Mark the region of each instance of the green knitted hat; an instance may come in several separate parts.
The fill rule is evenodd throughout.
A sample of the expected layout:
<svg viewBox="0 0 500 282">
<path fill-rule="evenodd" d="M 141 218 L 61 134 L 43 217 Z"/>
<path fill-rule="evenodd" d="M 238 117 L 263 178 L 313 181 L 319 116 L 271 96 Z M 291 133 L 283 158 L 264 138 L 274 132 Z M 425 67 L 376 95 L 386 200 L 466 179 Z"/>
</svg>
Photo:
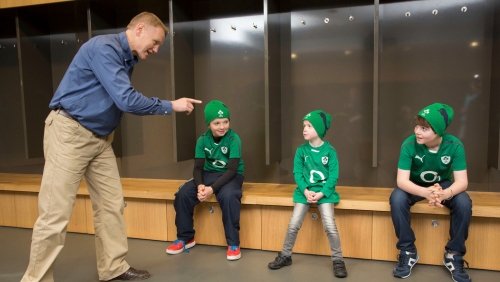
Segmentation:
<svg viewBox="0 0 500 282">
<path fill-rule="evenodd" d="M 453 109 L 449 106 L 445 104 L 437 103 L 428 106 L 421 110 L 417 115 L 427 120 L 432 127 L 435 132 L 440 136 L 442 136 L 447 128 L 451 123 L 453 119 L 454 115 Z"/>
<path fill-rule="evenodd" d="M 321 110 L 316 110 L 307 114 L 303 119 L 304 120 L 308 120 L 312 125 L 318 134 L 318 136 L 322 139 L 323 139 L 327 131 L 330 127 L 331 121 L 331 115 Z"/>
<path fill-rule="evenodd" d="M 211 100 L 206 106 L 204 111 L 205 119 L 207 126 L 209 125 L 212 120 L 219 118 L 226 118 L 230 119 L 230 114 L 229 110 L 226 105 L 222 102 L 217 100 Z"/>
</svg>

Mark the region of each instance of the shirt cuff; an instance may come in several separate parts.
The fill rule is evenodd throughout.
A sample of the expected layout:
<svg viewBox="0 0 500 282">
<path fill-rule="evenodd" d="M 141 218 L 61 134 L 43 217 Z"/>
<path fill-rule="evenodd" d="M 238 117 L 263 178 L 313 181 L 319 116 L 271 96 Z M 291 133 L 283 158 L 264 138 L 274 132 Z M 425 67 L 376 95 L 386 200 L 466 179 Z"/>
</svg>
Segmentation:
<svg viewBox="0 0 500 282">
<path fill-rule="evenodd" d="M 172 105 L 171 101 L 165 100 L 161 100 L 161 106 L 160 113 L 158 114 L 169 115 L 172 113 Z"/>
</svg>

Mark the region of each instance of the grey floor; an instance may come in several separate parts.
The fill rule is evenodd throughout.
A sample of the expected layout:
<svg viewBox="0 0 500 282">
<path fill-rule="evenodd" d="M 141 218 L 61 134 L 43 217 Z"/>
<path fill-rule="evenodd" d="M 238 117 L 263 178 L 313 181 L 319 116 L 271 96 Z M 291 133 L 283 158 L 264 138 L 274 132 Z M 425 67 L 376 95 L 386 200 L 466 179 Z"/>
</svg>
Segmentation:
<svg viewBox="0 0 500 282">
<path fill-rule="evenodd" d="M 271 270 L 267 268 L 267 263 L 275 259 L 276 252 L 243 249 L 241 260 L 231 262 L 226 260 L 226 248 L 213 246 L 198 245 L 191 249 L 189 253 L 183 253 L 176 255 L 167 255 L 164 250 L 170 242 L 166 242 L 135 239 L 129 239 L 129 252 L 126 260 L 134 267 L 140 269 L 146 269 L 151 272 L 152 277 L 146 281 L 298 281 L 318 282 L 335 280 L 340 281 L 404 281 L 392 276 L 392 269 L 395 263 L 389 262 L 354 259 L 345 259 L 349 276 L 341 280 L 333 276 L 332 263 L 329 257 L 297 254 L 293 254 L 293 265 L 277 270 Z M 68 233 L 65 246 L 58 258 L 55 267 L 55 281 L 83 282 L 92 281 L 98 281 L 94 245 L 94 235 Z M 20 281 L 28 263 L 31 234 L 31 229 L 0 227 L 0 282 Z M 442 281 L 452 281 L 449 272 L 442 266 L 416 265 L 413 270 L 412 275 L 404 282 L 417 281 L 433 282 Z M 496 282 L 500 281 L 500 271 L 468 270 L 474 281 Z"/>
</svg>

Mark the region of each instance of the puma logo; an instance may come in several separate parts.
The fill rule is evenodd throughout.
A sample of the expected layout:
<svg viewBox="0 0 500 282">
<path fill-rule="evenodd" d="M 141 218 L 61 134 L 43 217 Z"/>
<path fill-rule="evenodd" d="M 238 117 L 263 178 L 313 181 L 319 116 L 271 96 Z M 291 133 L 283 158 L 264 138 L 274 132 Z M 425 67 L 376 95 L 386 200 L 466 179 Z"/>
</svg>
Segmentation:
<svg viewBox="0 0 500 282">
<path fill-rule="evenodd" d="M 213 147 L 212 149 L 205 148 L 203 149 L 209 152 L 209 154 L 212 154 Z"/>
<path fill-rule="evenodd" d="M 421 157 L 420 157 L 417 155 L 416 154 L 415 158 L 420 159 L 423 164 L 423 158 L 426 156 L 424 155 Z"/>
</svg>

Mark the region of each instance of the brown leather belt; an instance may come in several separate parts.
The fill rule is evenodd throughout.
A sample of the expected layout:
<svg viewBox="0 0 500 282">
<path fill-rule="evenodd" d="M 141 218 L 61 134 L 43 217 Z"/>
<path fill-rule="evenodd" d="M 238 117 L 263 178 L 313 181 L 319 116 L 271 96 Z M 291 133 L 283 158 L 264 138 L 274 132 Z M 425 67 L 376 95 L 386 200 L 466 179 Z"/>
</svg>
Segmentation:
<svg viewBox="0 0 500 282">
<path fill-rule="evenodd" d="M 76 119 L 68 113 L 65 109 L 61 108 L 60 108 L 57 110 L 58 114 L 59 114 L 67 118 L 77 121 L 77 119 Z"/>
</svg>

